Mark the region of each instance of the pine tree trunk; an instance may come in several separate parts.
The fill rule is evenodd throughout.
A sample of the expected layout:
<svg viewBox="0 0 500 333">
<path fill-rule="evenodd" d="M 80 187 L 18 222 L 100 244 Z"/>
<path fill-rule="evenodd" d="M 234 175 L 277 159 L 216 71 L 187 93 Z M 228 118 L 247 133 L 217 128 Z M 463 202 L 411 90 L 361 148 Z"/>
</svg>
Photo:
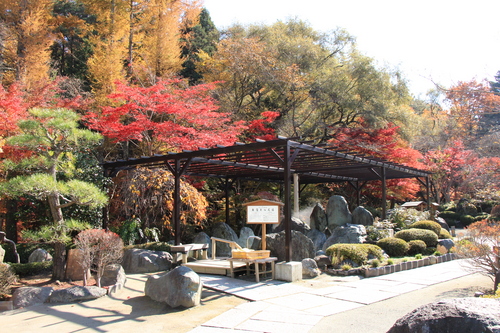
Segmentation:
<svg viewBox="0 0 500 333">
<path fill-rule="evenodd" d="M 53 258 L 53 266 L 52 279 L 54 280 L 58 280 L 60 281 L 65 280 L 66 258 L 66 246 L 64 243 L 58 242 L 54 244 L 54 250 L 55 250 Z"/>
</svg>

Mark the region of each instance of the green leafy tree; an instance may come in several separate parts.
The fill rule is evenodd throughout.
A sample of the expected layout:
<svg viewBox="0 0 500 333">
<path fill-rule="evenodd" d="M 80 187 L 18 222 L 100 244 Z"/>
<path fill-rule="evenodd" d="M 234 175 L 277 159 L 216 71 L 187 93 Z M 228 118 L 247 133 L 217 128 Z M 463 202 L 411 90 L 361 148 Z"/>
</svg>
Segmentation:
<svg viewBox="0 0 500 333">
<path fill-rule="evenodd" d="M 94 184 L 73 178 L 71 173 L 74 169 L 75 153 L 81 149 L 93 145 L 101 140 L 101 135 L 88 130 L 78 128 L 79 115 L 68 109 L 35 109 L 30 110 L 31 119 L 20 121 L 19 126 L 22 134 L 8 138 L 8 143 L 34 152 L 32 156 L 17 163 L 12 161 L 4 163 L 6 168 L 12 170 L 24 168 L 30 171 L 26 174 L 15 177 L 2 184 L 0 188 L 0 194 L 10 197 L 22 197 L 28 193 L 36 198 L 46 200 L 49 206 L 53 223 L 42 230 L 42 233 L 38 236 L 53 243 L 55 248 L 53 279 L 64 279 L 65 267 L 65 243 L 68 239 L 68 232 L 75 228 L 74 224 L 70 229 L 65 223 L 63 209 L 73 205 L 80 205 L 96 207 L 102 207 L 108 202 L 107 195 Z M 36 237 L 32 233 L 31 237 Z"/>
</svg>

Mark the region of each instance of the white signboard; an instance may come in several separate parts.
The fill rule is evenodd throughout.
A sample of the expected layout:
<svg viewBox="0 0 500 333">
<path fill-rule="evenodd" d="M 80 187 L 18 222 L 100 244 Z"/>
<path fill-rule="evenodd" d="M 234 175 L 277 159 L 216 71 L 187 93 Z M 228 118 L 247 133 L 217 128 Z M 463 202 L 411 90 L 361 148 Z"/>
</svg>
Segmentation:
<svg viewBox="0 0 500 333">
<path fill-rule="evenodd" d="M 264 206 L 256 205 L 252 206 L 248 205 L 247 208 L 247 223 L 260 223 L 275 224 L 279 223 L 279 216 L 280 208 L 278 205 L 274 206 L 270 206 L 268 205 Z"/>
</svg>

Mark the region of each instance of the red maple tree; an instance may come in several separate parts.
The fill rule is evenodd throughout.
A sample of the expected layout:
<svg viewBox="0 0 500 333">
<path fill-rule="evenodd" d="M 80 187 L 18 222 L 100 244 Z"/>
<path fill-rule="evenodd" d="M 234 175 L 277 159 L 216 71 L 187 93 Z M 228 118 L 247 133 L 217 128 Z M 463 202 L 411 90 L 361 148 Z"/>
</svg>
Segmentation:
<svg viewBox="0 0 500 333">
<path fill-rule="evenodd" d="M 398 131 L 398 127 L 391 123 L 382 128 L 375 129 L 370 127 L 361 119 L 360 125 L 354 128 L 340 128 L 335 136 L 329 143 L 341 149 L 361 153 L 365 155 L 416 168 L 425 169 L 425 165 L 421 163 L 422 156 L 420 152 L 410 147 L 408 143 L 399 136 Z M 420 189 L 420 185 L 416 179 L 404 178 L 406 179 L 393 179 L 387 181 L 387 199 L 404 200 L 414 199 L 417 193 Z M 367 184 L 362 192 L 365 195 L 380 198 L 382 195 L 381 182 L 378 181 Z"/>
<path fill-rule="evenodd" d="M 186 86 L 183 80 L 176 79 L 161 81 L 151 87 L 144 87 L 130 86 L 120 82 L 116 82 L 117 92 L 109 96 L 118 106 L 103 107 L 100 113 L 92 112 L 87 114 L 85 118 L 90 128 L 100 131 L 105 136 L 116 142 L 129 142 L 136 145 L 142 155 L 150 155 L 167 151 L 176 151 L 182 149 L 195 149 L 199 147 L 210 147 L 216 144 L 231 145 L 236 141 L 237 137 L 245 127 L 242 122 L 233 123 L 229 114 L 216 111 L 218 107 L 214 98 L 210 95 L 216 84 L 205 84 L 194 86 Z"/>
</svg>

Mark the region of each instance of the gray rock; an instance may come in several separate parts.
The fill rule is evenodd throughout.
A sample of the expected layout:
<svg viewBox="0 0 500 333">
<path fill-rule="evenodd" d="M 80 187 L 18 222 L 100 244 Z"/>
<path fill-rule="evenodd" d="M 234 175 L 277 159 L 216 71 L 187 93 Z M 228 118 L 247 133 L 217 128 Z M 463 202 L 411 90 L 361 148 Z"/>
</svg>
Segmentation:
<svg viewBox="0 0 500 333">
<path fill-rule="evenodd" d="M 314 245 L 311 239 L 310 239 L 302 233 L 297 231 L 291 230 L 291 240 L 292 256 L 291 261 L 301 261 L 306 258 L 314 257 Z M 285 231 L 281 231 L 283 232 L 267 234 L 266 239 L 267 249 L 271 251 L 271 256 L 278 257 L 278 261 L 286 261 L 285 236 Z"/>
<path fill-rule="evenodd" d="M 50 297 L 54 290 L 52 287 L 20 287 L 13 292 L 12 299 L 14 308 L 23 308 L 34 305 L 39 304 L 45 303 Z"/>
<path fill-rule="evenodd" d="M 108 290 L 94 286 L 74 286 L 72 287 L 63 289 L 55 290 L 50 296 L 48 301 L 51 303 L 67 303 L 83 301 L 96 299 L 106 295 Z"/>
<path fill-rule="evenodd" d="M 352 213 L 352 224 L 358 224 L 360 225 L 369 226 L 373 225 L 374 220 L 373 216 L 370 211 L 369 211 L 362 206 L 357 206 Z"/>
<path fill-rule="evenodd" d="M 327 219 L 327 215 L 325 210 L 321 204 L 317 203 L 314 207 L 311 213 L 310 218 L 310 228 L 313 229 L 319 230 L 320 232 L 324 232 L 328 225 Z"/>
<path fill-rule="evenodd" d="M 322 255 L 316 255 L 314 258 L 314 259 L 317 264 L 318 268 L 320 267 L 324 268 L 327 266 L 331 265 L 331 261 L 330 257 L 324 254 L 320 254 Z"/>
<path fill-rule="evenodd" d="M 448 251 L 453 247 L 456 245 L 452 239 L 439 239 L 438 242 L 438 246 L 440 245 L 446 248 L 447 252 Z"/>
<path fill-rule="evenodd" d="M 249 238 L 254 236 L 256 236 L 255 235 L 252 229 L 248 227 L 243 227 L 240 231 L 240 236 L 238 239 L 238 244 L 243 248 L 247 248 L 252 249 L 253 244 L 255 240 L 254 238 Z"/>
<path fill-rule="evenodd" d="M 193 243 L 198 244 L 208 244 L 208 248 L 207 253 L 208 258 L 211 258 L 212 252 L 212 243 L 210 237 L 205 232 L 201 232 L 197 234 L 196 235 L 193 240 Z"/>
<path fill-rule="evenodd" d="M 310 227 L 298 218 L 292 216 L 290 224 L 290 229 L 293 230 L 298 231 L 304 234 L 308 233 L 310 229 Z M 273 229 L 273 233 L 278 233 L 285 230 L 285 229 L 284 219 L 277 227 Z"/>
<path fill-rule="evenodd" d="M 32 252 L 29 257 L 28 260 L 29 263 L 35 262 L 39 262 L 52 261 L 52 256 L 45 250 L 41 248 L 38 248 Z"/>
<path fill-rule="evenodd" d="M 333 231 L 336 227 L 341 226 L 348 224 L 352 224 L 352 215 L 349 210 L 347 202 L 343 196 L 335 195 L 330 197 L 327 206 L 326 210 L 327 216 L 327 226 L 330 231 Z"/>
<path fill-rule="evenodd" d="M 500 302 L 498 299 L 476 298 L 465 298 L 447 299 L 424 305 L 412 311 L 396 321 L 388 333 L 440 332 L 500 332 Z"/>
<path fill-rule="evenodd" d="M 5 255 L 5 251 L 0 244 L 0 262 L 1 264 L 4 260 Z"/>
<path fill-rule="evenodd" d="M 238 237 L 236 233 L 228 224 L 222 222 L 216 224 L 212 230 L 212 236 L 218 238 L 236 242 L 238 241 Z M 232 257 L 231 249 L 230 245 L 226 243 L 222 242 L 216 242 L 216 257 Z"/>
<path fill-rule="evenodd" d="M 442 228 L 443 228 L 449 232 L 450 232 L 451 229 L 450 228 L 446 221 L 442 218 L 440 217 L 436 217 L 435 220 L 438 224 L 440 224 Z"/>
<path fill-rule="evenodd" d="M 324 252 L 330 246 L 334 244 L 341 243 L 353 243 L 355 244 L 360 243 L 364 243 L 367 234 L 364 226 L 362 225 L 347 224 L 347 225 L 335 228 L 332 232 L 332 234 L 326 241 L 323 246 Z"/>
<path fill-rule="evenodd" d="M 101 278 L 101 286 L 111 286 L 119 284 L 119 285 L 124 286 L 126 281 L 126 275 L 124 270 L 122 266 L 118 264 L 111 264 L 113 265 L 108 265 L 105 269 Z"/>
<path fill-rule="evenodd" d="M 306 258 L 302 260 L 302 275 L 308 277 L 315 277 L 320 276 L 321 272 L 318 267 L 317 263 L 314 259 L 308 258 Z"/>
<path fill-rule="evenodd" d="M 188 267 L 180 266 L 167 273 L 159 275 L 151 275 L 146 282 L 145 287 L 145 294 L 155 301 L 164 302 L 173 308 L 181 306 L 188 308 L 196 306 L 200 304 L 202 288 L 201 277 Z"/>
<path fill-rule="evenodd" d="M 167 252 L 163 251 L 153 251 L 141 249 L 129 249 L 124 252 L 123 260 L 122 264 L 124 269 L 127 274 L 144 273 L 164 271 L 168 270 L 172 267 L 173 258 L 171 254 Z"/>
<path fill-rule="evenodd" d="M 307 233 L 307 237 L 311 239 L 313 241 L 315 253 L 319 250 L 322 250 L 323 246 L 326 241 L 327 238 L 325 234 L 316 229 L 312 229 Z"/>
</svg>

